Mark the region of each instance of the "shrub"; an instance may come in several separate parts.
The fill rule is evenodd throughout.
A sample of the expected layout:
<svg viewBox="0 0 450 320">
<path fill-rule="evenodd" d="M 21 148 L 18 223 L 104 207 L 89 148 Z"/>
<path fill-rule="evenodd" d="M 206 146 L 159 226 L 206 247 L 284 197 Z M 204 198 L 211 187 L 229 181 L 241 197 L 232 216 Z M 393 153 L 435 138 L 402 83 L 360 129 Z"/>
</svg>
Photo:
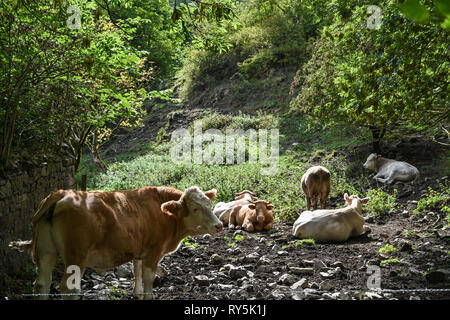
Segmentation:
<svg viewBox="0 0 450 320">
<path fill-rule="evenodd" d="M 384 191 L 380 188 L 378 189 L 373 189 L 368 191 L 366 196 L 370 196 L 370 200 L 366 207 L 366 212 L 371 216 L 378 217 L 392 212 L 395 210 L 397 205 L 396 202 L 397 189 L 394 189 L 394 195 L 390 195 Z"/>
<path fill-rule="evenodd" d="M 450 185 L 447 181 L 446 184 L 440 184 L 440 191 L 433 190 L 431 187 L 428 188 L 429 192 L 425 197 L 419 200 L 416 208 L 412 211 L 417 214 L 432 210 L 436 210 L 441 211 L 447 214 L 447 220 L 449 219 L 448 215 L 450 214 L 450 210 L 447 205 L 450 199 Z"/>
</svg>

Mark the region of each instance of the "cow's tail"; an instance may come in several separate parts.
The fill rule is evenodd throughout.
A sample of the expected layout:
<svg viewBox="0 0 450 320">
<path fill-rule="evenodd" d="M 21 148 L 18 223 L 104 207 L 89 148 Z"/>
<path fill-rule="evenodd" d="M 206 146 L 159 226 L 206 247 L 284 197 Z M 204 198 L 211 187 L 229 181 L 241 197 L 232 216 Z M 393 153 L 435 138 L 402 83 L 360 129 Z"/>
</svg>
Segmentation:
<svg viewBox="0 0 450 320">
<path fill-rule="evenodd" d="M 38 259 L 36 248 L 38 232 L 39 232 L 39 222 L 42 218 L 46 218 L 46 220 L 51 221 L 57 202 L 65 196 L 65 192 L 62 190 L 57 190 L 52 192 L 43 200 L 41 202 L 35 214 L 34 214 L 32 222 L 33 222 L 34 230 L 32 242 L 31 247 L 31 254 L 33 262 L 36 263 L 37 257 Z"/>
</svg>

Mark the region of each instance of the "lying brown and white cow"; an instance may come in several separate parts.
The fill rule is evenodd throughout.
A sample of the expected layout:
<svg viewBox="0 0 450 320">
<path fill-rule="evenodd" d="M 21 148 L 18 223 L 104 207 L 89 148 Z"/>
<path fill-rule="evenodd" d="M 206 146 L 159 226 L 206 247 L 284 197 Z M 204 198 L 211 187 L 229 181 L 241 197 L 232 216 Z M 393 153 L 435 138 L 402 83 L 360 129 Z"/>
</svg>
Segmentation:
<svg viewBox="0 0 450 320">
<path fill-rule="evenodd" d="M 419 176 L 419 172 L 417 168 L 406 162 L 398 161 L 390 159 L 384 158 L 380 155 L 375 154 L 370 154 L 363 166 L 367 169 L 375 170 L 377 173 L 374 177 L 374 179 L 382 183 L 392 184 L 397 181 L 404 182 L 408 182 L 415 181 Z"/>
<path fill-rule="evenodd" d="M 214 208 L 213 212 L 219 219 L 223 215 L 227 217 L 229 217 L 229 215 L 232 209 L 237 206 L 240 206 L 249 204 L 258 199 L 254 193 L 248 190 L 245 190 L 238 193 L 235 193 L 235 200 L 227 203 L 223 202 L 218 202 Z"/>
<path fill-rule="evenodd" d="M 330 192 L 331 180 L 331 176 L 329 171 L 325 167 L 319 166 L 313 166 L 306 171 L 301 180 L 301 186 L 304 193 L 306 197 L 307 206 L 307 210 L 310 210 L 312 205 L 314 210 L 317 209 L 319 200 L 322 209 L 326 208 L 328 197 Z"/>
<path fill-rule="evenodd" d="M 240 205 L 233 208 L 228 217 L 228 215 L 223 214 L 220 219 L 224 225 L 228 225 L 230 229 L 240 226 L 244 229 L 249 232 L 269 230 L 273 227 L 274 217 L 273 210 L 274 206 L 268 202 L 263 200 L 257 200 L 250 204 L 246 205 Z"/>
<path fill-rule="evenodd" d="M 151 299 L 154 278 L 159 261 L 167 254 L 176 250 L 184 237 L 208 233 L 213 234 L 222 231 L 222 224 L 212 212 L 210 203 L 216 196 L 216 189 L 205 192 L 194 186 L 183 191 L 166 187 L 147 187 L 131 190 L 104 192 L 98 191 L 86 192 L 67 190 L 54 191 L 42 202 L 33 218 L 34 232 L 31 249 L 33 260 L 37 265 L 37 277 L 35 283 L 35 292 L 45 294 L 49 292 L 52 274 L 58 256 L 62 257 L 66 269 L 72 265 L 79 266 L 82 276 L 86 267 L 92 268 L 101 274 L 105 271 L 132 260 L 138 261 L 135 265 L 135 294 L 144 294 L 146 299 Z M 79 290 L 68 288 L 67 281 L 70 274 L 66 272 L 60 286 L 62 293 L 75 293 Z"/>
<path fill-rule="evenodd" d="M 355 195 L 350 196 L 346 193 L 344 198 L 348 205 L 347 207 L 338 209 L 319 210 L 311 211 L 304 211 L 295 222 L 293 228 L 293 235 L 301 239 L 306 239 L 311 238 L 319 242 L 324 241 L 344 241 L 351 237 L 360 235 L 371 229 L 364 225 L 365 220 L 362 216 L 362 205 L 367 204 L 370 199 L 369 197 L 362 199 Z"/>
</svg>

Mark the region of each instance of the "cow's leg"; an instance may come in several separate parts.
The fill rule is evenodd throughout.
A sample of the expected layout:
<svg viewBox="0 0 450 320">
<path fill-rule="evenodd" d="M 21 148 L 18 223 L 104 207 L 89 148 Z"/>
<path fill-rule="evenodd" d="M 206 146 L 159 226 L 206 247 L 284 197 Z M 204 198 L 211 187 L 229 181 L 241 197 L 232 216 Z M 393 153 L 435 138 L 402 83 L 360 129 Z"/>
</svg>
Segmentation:
<svg viewBox="0 0 450 320">
<path fill-rule="evenodd" d="M 248 232 L 254 232 L 254 226 L 252 222 L 248 221 L 244 221 L 243 226 L 242 224 L 243 229 L 244 229 Z"/>
<path fill-rule="evenodd" d="M 236 227 L 237 223 L 237 215 L 240 208 L 241 207 L 234 207 L 230 214 L 229 220 L 229 224 L 228 224 L 230 229 L 234 229 Z"/>
<path fill-rule="evenodd" d="M 38 259 L 37 266 L 37 275 L 36 279 L 34 283 L 34 293 L 39 294 L 43 294 L 43 296 L 37 297 L 42 300 L 47 299 L 50 289 L 52 278 L 52 271 L 56 263 L 57 257 L 57 252 L 53 253 L 49 253 L 41 254 Z"/>
<path fill-rule="evenodd" d="M 312 202 L 313 210 L 317 210 L 318 204 L 318 195 L 316 194 L 312 196 Z"/>
<path fill-rule="evenodd" d="M 43 296 L 39 296 L 39 299 L 48 299 L 52 278 L 52 271 L 56 263 L 58 255 L 57 250 L 52 240 L 51 235 L 50 225 L 42 221 L 38 226 L 36 244 L 37 275 L 36 279 L 34 283 L 34 293 L 39 294 L 44 294 Z"/>
<path fill-rule="evenodd" d="M 135 279 L 135 284 L 133 293 L 134 297 L 138 299 L 142 299 L 144 298 L 143 293 L 143 285 L 142 264 L 142 260 L 133 260 L 134 273 Z"/>
<path fill-rule="evenodd" d="M 60 284 L 60 290 L 62 294 L 73 294 L 69 296 L 63 296 L 64 299 L 73 300 L 78 300 L 80 297 L 76 294 L 79 294 L 81 288 L 73 287 L 77 284 L 81 286 L 81 279 L 84 273 L 87 261 L 87 254 L 80 254 L 76 255 L 72 255 L 68 257 L 64 257 L 65 272 Z"/>
<path fill-rule="evenodd" d="M 311 198 L 307 196 L 306 197 L 306 202 L 307 210 L 310 210 L 311 206 Z"/>
<path fill-rule="evenodd" d="M 269 222 L 271 223 L 267 223 L 264 227 L 264 231 L 265 229 L 266 231 L 272 229 L 273 225 L 273 222 Z"/>
<path fill-rule="evenodd" d="M 152 266 L 148 266 L 144 264 L 143 269 L 142 268 L 143 272 L 144 294 L 144 298 L 147 300 L 152 300 L 154 297 L 152 292 L 153 288 L 154 279 L 155 279 L 156 270 L 156 266 L 150 265 Z"/>
</svg>

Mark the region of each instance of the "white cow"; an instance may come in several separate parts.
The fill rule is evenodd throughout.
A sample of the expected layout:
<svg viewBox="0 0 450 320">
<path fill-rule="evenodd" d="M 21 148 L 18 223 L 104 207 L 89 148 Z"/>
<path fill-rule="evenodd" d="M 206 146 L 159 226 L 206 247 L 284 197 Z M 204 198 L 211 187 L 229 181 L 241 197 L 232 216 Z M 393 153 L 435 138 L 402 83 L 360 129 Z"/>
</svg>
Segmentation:
<svg viewBox="0 0 450 320">
<path fill-rule="evenodd" d="M 344 241 L 351 237 L 360 235 L 371 229 L 364 225 L 365 221 L 362 215 L 362 205 L 367 204 L 370 199 L 369 197 L 362 199 L 355 195 L 350 196 L 346 193 L 343 197 L 349 206 L 339 209 L 324 209 L 312 211 L 304 211 L 295 222 L 293 228 L 293 235 L 298 238 L 303 239 L 311 238 L 319 242 L 328 241 Z"/>
<path fill-rule="evenodd" d="M 415 181 L 419 176 L 419 172 L 417 168 L 406 162 L 398 161 L 390 159 L 384 158 L 380 155 L 374 154 L 374 153 L 369 155 L 369 156 L 364 164 L 365 168 L 377 171 L 377 173 L 374 177 L 374 179 L 382 183 L 386 183 L 391 184 L 397 181 L 404 182 L 408 182 Z"/>
</svg>

